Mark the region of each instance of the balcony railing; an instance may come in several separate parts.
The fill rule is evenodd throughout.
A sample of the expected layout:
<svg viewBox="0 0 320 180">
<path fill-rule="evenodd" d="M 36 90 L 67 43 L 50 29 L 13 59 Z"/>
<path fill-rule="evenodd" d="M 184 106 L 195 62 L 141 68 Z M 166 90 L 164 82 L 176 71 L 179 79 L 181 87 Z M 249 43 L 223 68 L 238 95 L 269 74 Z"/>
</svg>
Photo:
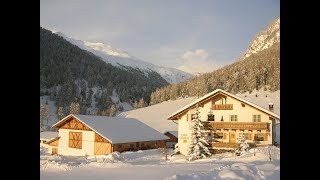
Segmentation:
<svg viewBox="0 0 320 180">
<path fill-rule="evenodd" d="M 212 107 L 213 110 L 233 110 L 233 104 L 213 104 Z"/>
<path fill-rule="evenodd" d="M 268 128 L 268 123 L 266 122 L 208 122 L 209 124 L 209 128 L 213 130 L 222 129 L 228 129 L 251 130 L 267 130 Z"/>
</svg>

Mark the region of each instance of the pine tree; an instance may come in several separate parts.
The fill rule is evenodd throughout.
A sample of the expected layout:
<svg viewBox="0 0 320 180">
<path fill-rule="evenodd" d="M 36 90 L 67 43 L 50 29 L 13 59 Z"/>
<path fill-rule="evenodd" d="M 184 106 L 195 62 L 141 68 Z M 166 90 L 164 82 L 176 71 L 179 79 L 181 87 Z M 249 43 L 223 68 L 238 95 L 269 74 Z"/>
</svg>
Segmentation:
<svg viewBox="0 0 320 180">
<path fill-rule="evenodd" d="M 248 143 L 247 143 L 245 135 L 242 133 L 238 139 L 237 137 L 237 143 L 239 143 L 239 145 L 235 152 L 236 152 L 237 155 L 242 155 L 240 154 L 246 151 L 248 151 L 249 147 Z"/>
<path fill-rule="evenodd" d="M 138 101 L 135 101 L 133 107 L 134 105 L 134 109 L 138 109 L 139 108 Z"/>
<path fill-rule="evenodd" d="M 43 105 L 42 103 L 40 106 L 40 127 L 42 128 L 44 125 L 44 120 L 46 120 L 46 125 L 48 125 L 48 122 L 50 119 L 51 110 L 50 112 L 50 106 L 46 104 Z"/>
<path fill-rule="evenodd" d="M 205 157 L 212 155 L 211 154 L 208 147 L 209 146 L 209 142 L 208 133 L 204 125 L 201 121 L 200 118 L 200 114 L 198 104 L 196 106 L 196 113 L 194 119 L 191 120 L 191 135 L 189 141 L 188 158 L 189 162 L 190 160 L 199 159 Z"/>
<path fill-rule="evenodd" d="M 59 120 L 62 120 L 60 119 L 64 118 L 65 114 L 64 116 L 64 111 L 63 107 L 59 106 L 61 107 L 58 107 L 57 114 Z"/>
<path fill-rule="evenodd" d="M 143 98 L 141 98 L 138 103 L 138 107 L 141 108 L 146 106 L 146 104 Z"/>
<path fill-rule="evenodd" d="M 115 105 L 116 104 L 112 104 L 112 106 L 110 108 L 109 112 L 109 116 L 114 116 L 116 113 L 117 109 Z"/>
<path fill-rule="evenodd" d="M 72 114 L 79 114 L 80 112 L 80 107 L 79 103 L 74 103 L 73 101 L 70 105 L 70 108 L 69 113 Z"/>
</svg>

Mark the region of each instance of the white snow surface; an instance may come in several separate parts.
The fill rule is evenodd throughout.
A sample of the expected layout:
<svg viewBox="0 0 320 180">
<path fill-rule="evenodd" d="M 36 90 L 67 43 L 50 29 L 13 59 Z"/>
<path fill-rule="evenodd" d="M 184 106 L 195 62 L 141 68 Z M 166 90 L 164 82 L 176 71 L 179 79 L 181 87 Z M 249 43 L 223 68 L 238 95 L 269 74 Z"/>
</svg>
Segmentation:
<svg viewBox="0 0 320 180">
<path fill-rule="evenodd" d="M 132 142 L 147 141 L 158 140 L 162 140 L 169 139 L 168 137 L 137 120 L 132 118 L 114 117 L 102 116 L 80 115 L 73 115 L 82 122 L 114 144 Z M 65 120 L 65 117 L 61 122 Z M 59 124 L 60 122 L 56 123 Z"/>
<path fill-rule="evenodd" d="M 43 131 L 45 132 L 40 132 L 40 139 L 45 140 L 49 140 L 54 138 L 58 136 L 60 134 L 58 132 L 48 131 Z"/>
<path fill-rule="evenodd" d="M 115 66 L 120 67 L 120 65 L 128 66 L 139 69 L 145 72 L 145 73 L 151 70 L 156 72 L 160 74 L 168 83 L 177 83 L 185 80 L 193 76 L 193 75 L 177 69 L 159 66 L 144 61 L 131 56 L 126 52 L 112 47 L 111 45 L 105 44 L 98 42 L 92 42 L 77 40 L 67 36 L 60 32 L 54 32 L 58 35 L 62 37 L 71 43 L 77 46 L 82 49 L 90 52 L 101 58 L 102 60 Z"/>
<path fill-rule="evenodd" d="M 280 149 L 273 146 L 268 147 L 260 147 L 255 149 L 255 156 L 252 149 L 240 156 L 236 156 L 232 153 L 215 154 L 207 158 L 193 161 L 188 161 L 184 155 L 178 155 L 170 156 L 175 150 L 169 149 L 167 162 L 159 149 L 146 150 L 142 150 L 134 152 L 125 152 L 121 153 L 115 152 L 108 155 L 104 155 L 84 157 L 53 155 L 49 155 L 44 148 L 40 148 L 40 176 L 41 180 L 53 180 L 57 179 L 80 180 L 92 179 L 99 180 L 105 179 L 120 180 L 128 179 L 135 180 L 196 180 L 226 179 L 261 180 L 265 179 L 272 180 L 280 180 Z M 271 156 L 271 161 L 269 158 L 269 149 Z"/>
<path fill-rule="evenodd" d="M 187 98 L 181 98 L 176 100 L 172 100 L 166 101 L 150 106 L 133 110 L 120 113 L 118 116 L 120 117 L 133 118 L 137 119 L 160 132 L 164 133 L 167 131 L 177 131 L 178 127 L 177 122 L 174 122 L 170 120 L 167 120 L 167 116 L 172 113 L 179 109 L 187 104 L 188 104 L 196 99 L 196 97 L 191 97 Z"/>
</svg>

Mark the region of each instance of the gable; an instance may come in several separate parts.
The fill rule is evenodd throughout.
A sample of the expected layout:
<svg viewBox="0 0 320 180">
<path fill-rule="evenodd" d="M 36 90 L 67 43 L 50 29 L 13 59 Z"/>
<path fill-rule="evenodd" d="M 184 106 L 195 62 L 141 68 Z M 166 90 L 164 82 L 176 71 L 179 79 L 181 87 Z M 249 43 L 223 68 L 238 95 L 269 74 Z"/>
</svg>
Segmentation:
<svg viewBox="0 0 320 180">
<path fill-rule="evenodd" d="M 75 118 L 71 116 L 68 120 L 63 123 L 65 124 L 61 124 L 59 128 L 62 129 L 67 129 L 82 130 L 93 131 L 83 123 L 78 120 Z"/>
<path fill-rule="evenodd" d="M 201 107 L 210 102 L 212 106 L 212 110 L 233 110 L 233 106 L 232 104 L 228 104 L 228 99 L 231 98 L 237 101 L 243 105 L 246 106 L 246 105 L 251 107 L 278 120 L 280 120 L 279 116 L 267 110 L 247 101 L 242 99 L 241 98 L 219 89 L 216 90 L 200 98 L 186 106 L 182 108 L 168 117 L 167 119 L 170 120 L 178 120 L 183 116 L 188 113 L 189 110 L 195 109 L 197 104 Z"/>
</svg>

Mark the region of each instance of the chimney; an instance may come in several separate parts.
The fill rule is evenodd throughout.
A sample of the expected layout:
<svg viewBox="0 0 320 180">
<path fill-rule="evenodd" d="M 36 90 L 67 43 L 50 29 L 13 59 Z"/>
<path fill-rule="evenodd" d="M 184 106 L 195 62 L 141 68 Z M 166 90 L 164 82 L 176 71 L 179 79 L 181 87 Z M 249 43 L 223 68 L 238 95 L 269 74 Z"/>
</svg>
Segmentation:
<svg viewBox="0 0 320 180">
<path fill-rule="evenodd" d="M 269 103 L 269 111 L 273 112 L 274 108 L 274 104 L 273 103 Z"/>
</svg>

